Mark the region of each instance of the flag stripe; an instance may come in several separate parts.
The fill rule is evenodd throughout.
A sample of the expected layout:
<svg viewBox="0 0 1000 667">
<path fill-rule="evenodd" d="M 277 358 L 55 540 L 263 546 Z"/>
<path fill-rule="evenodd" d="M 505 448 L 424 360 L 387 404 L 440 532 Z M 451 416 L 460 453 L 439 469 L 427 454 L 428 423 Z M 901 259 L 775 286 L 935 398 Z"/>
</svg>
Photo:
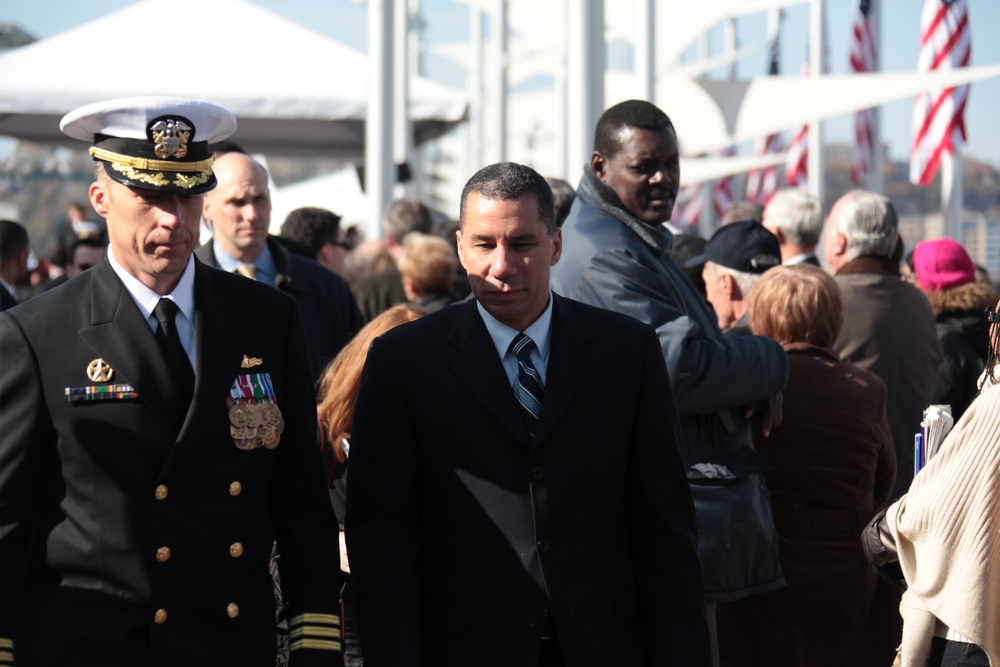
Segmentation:
<svg viewBox="0 0 1000 667">
<path fill-rule="evenodd" d="M 953 88 L 932 90 L 917 96 L 914 107 L 913 124 L 913 146 L 911 154 L 910 181 L 924 187 L 931 183 L 938 168 L 941 155 L 946 152 L 951 153 L 966 140 L 964 113 L 970 86 L 966 85 Z M 918 71 L 924 72 L 948 70 L 968 66 L 971 56 L 971 36 L 966 0 L 947 2 L 940 0 L 925 0 L 921 18 L 921 47 L 918 59 Z"/>
<path fill-rule="evenodd" d="M 872 4 L 878 0 L 867 1 L 859 0 L 853 17 L 852 42 L 850 49 L 850 68 L 855 73 L 865 73 L 875 71 L 876 50 L 875 37 L 871 20 L 869 16 Z M 861 184 L 864 178 L 870 170 L 874 143 L 873 133 L 874 111 L 869 109 L 856 112 L 854 116 L 854 132 L 855 144 L 852 177 L 855 184 Z"/>
</svg>

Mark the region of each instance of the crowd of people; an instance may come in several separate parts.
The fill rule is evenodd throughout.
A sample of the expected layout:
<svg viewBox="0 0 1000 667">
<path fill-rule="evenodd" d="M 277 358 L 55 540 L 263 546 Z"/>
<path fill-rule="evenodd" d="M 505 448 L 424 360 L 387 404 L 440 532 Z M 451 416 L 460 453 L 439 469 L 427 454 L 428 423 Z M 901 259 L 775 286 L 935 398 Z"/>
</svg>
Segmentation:
<svg viewBox="0 0 1000 667">
<path fill-rule="evenodd" d="M 1000 308 L 996 291 L 958 241 L 920 240 L 906 258 L 894 206 L 885 195 L 857 189 L 828 204 L 799 189 L 779 190 L 765 207 L 736 201 L 710 239 L 669 224 L 681 179 L 677 129 L 655 104 L 631 99 L 606 109 L 595 129 L 592 157 L 576 187 L 510 162 L 486 166 L 465 183 L 455 221 L 440 223 L 419 199 L 394 200 L 385 214 L 383 240 L 350 238 L 335 212 L 313 207 L 294 210 L 273 236 L 267 168 L 227 140 L 238 128 L 232 113 L 208 103 L 165 98 L 131 98 L 84 106 L 62 119 L 64 133 L 90 143 L 96 171 L 86 198 L 99 221 L 74 204 L 42 269 L 29 266 L 30 239 L 16 221 L 0 224 L 0 665 L 321 665 L 778 667 L 1000 665 L 1000 512 L 998 486 Z M 926 407 L 946 405 L 956 425 L 929 461 L 913 448 Z"/>
</svg>

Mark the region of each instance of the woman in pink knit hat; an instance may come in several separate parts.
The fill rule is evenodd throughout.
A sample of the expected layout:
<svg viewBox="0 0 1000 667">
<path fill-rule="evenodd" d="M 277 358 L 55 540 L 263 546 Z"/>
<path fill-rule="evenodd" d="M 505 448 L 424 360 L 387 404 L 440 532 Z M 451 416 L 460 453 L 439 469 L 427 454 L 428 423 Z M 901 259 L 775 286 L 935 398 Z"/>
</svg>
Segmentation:
<svg viewBox="0 0 1000 667">
<path fill-rule="evenodd" d="M 920 241 L 913 250 L 914 269 L 921 289 L 929 299 L 935 313 L 937 330 L 944 356 L 936 378 L 932 404 L 949 404 L 957 422 L 977 394 L 977 381 L 985 366 L 988 335 L 985 309 L 997 302 L 997 295 L 990 284 L 976 282 L 976 266 L 962 245 L 950 238 Z"/>
</svg>

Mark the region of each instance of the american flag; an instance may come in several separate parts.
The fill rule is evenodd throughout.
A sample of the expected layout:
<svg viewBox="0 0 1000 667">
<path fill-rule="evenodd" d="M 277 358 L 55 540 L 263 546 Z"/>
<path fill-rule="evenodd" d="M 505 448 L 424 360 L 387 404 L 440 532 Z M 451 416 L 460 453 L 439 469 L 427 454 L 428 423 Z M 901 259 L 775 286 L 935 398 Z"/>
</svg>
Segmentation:
<svg viewBox="0 0 1000 667">
<path fill-rule="evenodd" d="M 746 199 L 766 206 L 777 189 L 777 165 L 751 171 L 748 175 L 746 189 Z M 753 153 L 756 157 L 777 152 L 779 148 L 779 137 L 776 133 L 765 137 L 759 137 L 755 142 Z M 771 36 L 770 54 L 768 75 L 778 75 L 778 50 L 777 33 Z"/>
<path fill-rule="evenodd" d="M 860 0 L 853 16 L 852 35 L 850 54 L 850 69 L 856 73 L 874 72 L 876 53 L 875 35 L 870 17 L 871 6 L 878 0 Z M 854 121 L 855 149 L 853 180 L 855 184 L 861 184 L 863 179 L 870 169 L 873 147 L 873 108 L 856 112 Z"/>
<path fill-rule="evenodd" d="M 729 175 L 714 182 L 712 189 L 712 194 L 713 206 L 717 220 L 721 220 L 733 198 L 732 195 L 731 183 L 732 179 Z M 716 153 L 716 157 L 732 157 L 735 153 L 734 147 L 731 146 L 720 150 Z"/>
<path fill-rule="evenodd" d="M 808 179 L 809 135 L 809 124 L 803 124 L 794 133 L 787 153 L 785 178 L 788 185 L 795 187 L 806 187 Z M 828 41 L 825 28 L 827 23 L 823 21 L 824 27 L 821 48 L 821 70 L 824 75 L 830 72 Z M 802 66 L 801 71 L 803 76 L 810 76 L 809 58 L 808 54 Z"/>
<path fill-rule="evenodd" d="M 808 168 L 808 136 L 809 124 L 803 124 L 798 128 L 793 137 L 787 153 L 785 174 L 788 185 L 795 187 L 803 187 L 807 184 Z M 803 74 L 808 76 L 810 70 L 806 63 L 803 67 Z"/>
<path fill-rule="evenodd" d="M 910 165 L 910 182 L 922 186 L 930 185 L 937 170 L 942 152 L 952 153 L 966 139 L 964 112 L 970 86 L 965 85 L 955 88 L 937 89 L 918 95 L 915 106 L 913 120 L 913 146 Z M 971 41 L 966 0 L 925 0 L 921 18 L 921 47 L 918 60 L 918 71 L 948 70 L 968 66 L 970 61 Z"/>
<path fill-rule="evenodd" d="M 702 212 L 701 185 L 696 183 L 683 187 L 679 192 L 671 218 L 671 222 L 677 227 L 683 229 L 696 229 Z"/>
</svg>

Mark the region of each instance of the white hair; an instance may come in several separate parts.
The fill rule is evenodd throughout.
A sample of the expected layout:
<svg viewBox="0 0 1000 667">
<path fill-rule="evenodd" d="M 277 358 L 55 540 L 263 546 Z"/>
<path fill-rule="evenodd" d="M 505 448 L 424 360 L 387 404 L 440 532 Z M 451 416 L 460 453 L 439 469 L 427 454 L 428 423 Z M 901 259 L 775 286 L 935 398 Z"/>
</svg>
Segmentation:
<svg viewBox="0 0 1000 667">
<path fill-rule="evenodd" d="M 820 201 L 808 192 L 797 188 L 784 188 L 777 191 L 765 208 L 764 217 L 769 225 L 775 226 L 791 244 L 806 247 L 815 247 L 819 242 L 823 225 L 822 208 Z"/>
<path fill-rule="evenodd" d="M 889 198 L 879 194 L 863 190 L 852 190 L 842 197 L 835 206 L 838 214 L 831 222 L 835 225 L 835 229 L 844 235 L 847 241 L 845 259 L 849 261 L 861 256 L 891 257 L 899 238 L 897 214 Z"/>
</svg>

